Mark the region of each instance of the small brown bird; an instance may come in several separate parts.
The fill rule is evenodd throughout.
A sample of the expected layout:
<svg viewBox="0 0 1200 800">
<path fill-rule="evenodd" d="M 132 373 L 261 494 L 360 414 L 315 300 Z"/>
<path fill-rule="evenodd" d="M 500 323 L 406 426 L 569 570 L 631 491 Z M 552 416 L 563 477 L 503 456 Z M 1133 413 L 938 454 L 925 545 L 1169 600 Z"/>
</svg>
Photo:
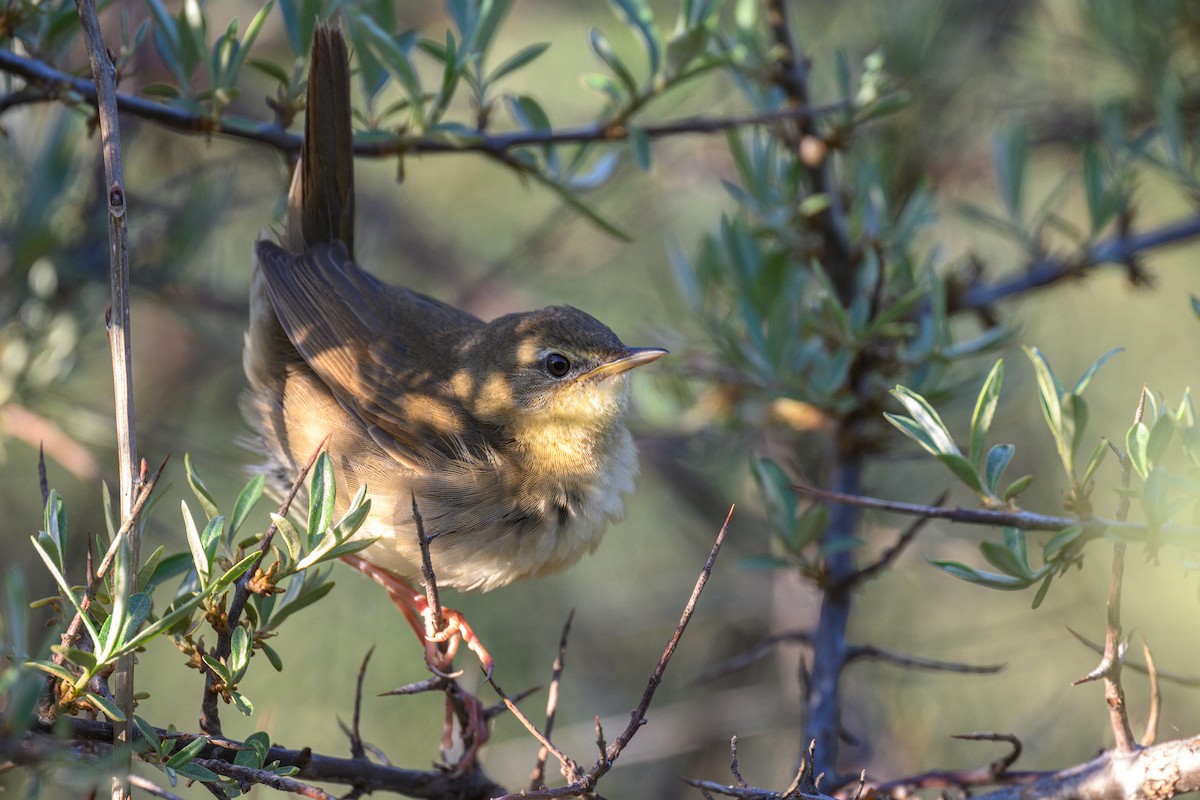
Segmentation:
<svg viewBox="0 0 1200 800">
<path fill-rule="evenodd" d="M 412 508 L 414 497 L 422 516 L 438 584 L 465 590 L 486 590 L 564 569 L 597 546 L 608 523 L 620 515 L 637 470 L 635 446 L 624 424 L 629 392 L 629 370 L 664 356 L 663 348 L 628 348 L 609 328 L 577 308 L 558 306 L 504 316 L 486 323 L 467 312 L 405 288 L 382 283 L 353 260 L 353 164 L 348 55 L 340 30 L 320 25 L 314 36 L 303 152 L 289 194 L 289 213 L 279 242 L 257 241 L 243 364 L 250 387 L 241 404 L 266 459 L 261 468 L 276 493 L 286 493 L 301 466 L 324 439 L 335 468 L 340 509 L 365 484 L 373 507 L 360 535 L 381 538 L 349 563 L 385 584 L 423 639 L 424 596 L 412 588 L 421 580 L 421 556 Z M 490 669 L 490 659 L 464 624 L 458 630 Z"/>
</svg>

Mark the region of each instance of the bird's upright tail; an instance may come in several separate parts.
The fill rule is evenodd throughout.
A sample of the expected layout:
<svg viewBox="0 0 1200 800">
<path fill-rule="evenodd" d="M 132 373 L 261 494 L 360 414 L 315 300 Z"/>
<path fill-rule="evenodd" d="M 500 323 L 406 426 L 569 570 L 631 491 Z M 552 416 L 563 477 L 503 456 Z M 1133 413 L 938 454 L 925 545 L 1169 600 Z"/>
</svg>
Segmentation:
<svg viewBox="0 0 1200 800">
<path fill-rule="evenodd" d="M 300 161 L 297 165 L 289 193 L 287 222 L 281 245 L 294 253 L 337 240 L 343 241 L 353 258 L 354 224 L 354 178 L 349 59 L 346 42 L 339 26 L 322 22 L 314 31 L 306 102 L 304 139 Z"/>
</svg>

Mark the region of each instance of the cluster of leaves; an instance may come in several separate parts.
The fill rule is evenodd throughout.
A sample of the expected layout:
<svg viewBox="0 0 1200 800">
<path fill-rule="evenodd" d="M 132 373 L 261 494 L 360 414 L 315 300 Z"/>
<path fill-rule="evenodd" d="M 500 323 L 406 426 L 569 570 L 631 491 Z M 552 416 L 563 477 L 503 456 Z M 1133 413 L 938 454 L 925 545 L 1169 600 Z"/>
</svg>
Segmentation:
<svg viewBox="0 0 1200 800">
<path fill-rule="evenodd" d="M 68 578 L 68 545 L 79 538 L 68 536 L 68 517 L 62 499 L 53 490 L 48 499 L 42 530 L 32 539 L 35 548 L 59 589 L 57 596 L 32 605 L 53 604 L 73 612 L 81 634 L 74 642 L 50 645 L 48 654 L 29 657 L 25 640 L 25 606 L 20 578 L 11 579 L 5 608 L 6 654 L 14 665 L 0 671 L 0 689 L 14 694 L 2 704 L 10 709 L 29 668 L 49 675 L 53 708 L 40 713 L 53 716 L 91 709 L 120 722 L 124 717 L 108 695 L 104 679 L 119 658 L 142 649 L 159 637 L 170 636 L 198 667 L 216 676 L 215 689 L 246 716 L 254 711 L 250 700 L 237 690 L 256 649 L 277 669 L 283 668 L 280 657 L 265 641 L 291 616 L 331 591 L 328 562 L 371 545 L 372 538 L 354 538 L 371 507 L 363 489 L 351 501 L 344 515 L 334 520 L 336 493 L 331 461 L 323 453 L 313 468 L 308 486 L 309 514 L 303 530 L 279 514 L 271 515 L 283 544 L 270 550 L 273 560 L 263 567 L 263 532 L 248 534 L 241 532 L 263 492 L 264 480 L 257 476 L 240 491 L 227 518 L 187 458 L 187 481 L 208 518 L 203 527 L 198 526 L 186 500 L 181 504 L 188 551 L 169 555 L 159 546 L 141 565 L 130 565 L 126 537 L 113 526 L 111 508 L 106 502 L 108 537 L 95 543 L 110 553 L 87 586 L 74 585 Z M 136 721 L 149 750 L 142 756 L 166 771 L 173 784 L 177 774 L 189 779 L 216 780 L 209 771 L 190 762 L 207 740 L 178 741 L 178 737 L 157 735 L 143 720 Z M 230 636 L 230 657 L 221 659 L 199 645 L 199 633 L 206 623 L 218 634 Z M 232 591 L 250 591 L 245 619 L 231 621 L 226 613 Z M 263 769 L 268 745 L 238 757 Z M 181 579 L 164 604 L 159 590 L 175 577 Z M 17 703 L 29 716 L 35 713 L 34 705 Z"/>
<path fill-rule="evenodd" d="M 1030 564 L 1026 532 L 1016 527 L 1004 527 L 1002 543 L 985 541 L 980 544 L 981 554 L 999 573 L 989 572 L 954 561 L 932 561 L 934 565 L 959 578 L 991 589 L 1020 590 L 1039 584 L 1033 606 L 1040 605 L 1053 579 L 1080 561 L 1084 545 L 1104 534 L 1122 540 L 1142 540 L 1154 545 L 1164 542 L 1163 528 L 1173 524 L 1194 525 L 1200 517 L 1200 432 L 1191 395 L 1187 392 L 1177 408 L 1169 408 L 1145 391 L 1138 419 L 1125 431 L 1123 453 L 1113 442 L 1088 431 L 1088 407 L 1082 395 L 1100 367 L 1119 351 L 1113 350 L 1098 358 L 1070 389 L 1064 388 L 1043 354 L 1035 348 L 1025 348 L 1036 375 L 1037 399 L 1057 452 L 1067 487 L 1063 494 L 1063 503 L 1079 523 L 1063 527 L 1042 546 L 1042 565 L 1036 568 Z M 978 395 L 968 434 L 968 455 L 964 455 L 940 416 L 924 397 L 902 386 L 893 391 L 908 415 L 887 414 L 888 421 L 945 465 L 958 481 L 977 495 L 984 508 L 1020 512 L 1015 498 L 1033 482 L 1032 474 L 1017 478 L 1000 493 L 1001 476 L 1016 451 L 1014 444 L 994 444 L 983 457 L 985 442 L 1001 392 L 1003 361 L 997 361 Z M 1099 469 L 1111 450 L 1141 479 L 1138 487 L 1120 486 L 1118 493 L 1139 503 L 1145 522 L 1144 528 L 1115 527 L 1093 513 L 1092 497 Z M 1082 445 L 1094 436 L 1097 440 L 1081 473 L 1076 462 Z M 1170 541 L 1191 548 L 1185 537 L 1171 537 Z M 1171 453 L 1169 446 L 1173 440 L 1179 443 L 1178 452 Z"/>
</svg>

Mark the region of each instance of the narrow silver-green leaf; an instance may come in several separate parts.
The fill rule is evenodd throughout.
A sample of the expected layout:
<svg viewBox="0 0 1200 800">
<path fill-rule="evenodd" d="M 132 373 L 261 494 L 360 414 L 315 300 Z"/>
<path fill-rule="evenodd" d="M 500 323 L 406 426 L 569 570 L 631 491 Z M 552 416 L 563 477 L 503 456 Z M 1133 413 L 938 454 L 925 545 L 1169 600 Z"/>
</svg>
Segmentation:
<svg viewBox="0 0 1200 800">
<path fill-rule="evenodd" d="M 977 399 L 971 422 L 969 446 L 969 461 L 977 471 L 980 467 L 983 455 L 983 449 L 986 436 L 990 428 L 999 399 L 1003 378 L 1003 359 L 999 359 L 994 365 L 985 380 Z M 989 486 L 995 485 L 989 481 Z"/>
<path fill-rule="evenodd" d="M 231 543 L 249 514 L 262 496 L 265 485 L 265 475 L 261 473 L 254 476 L 241 490 L 235 502 L 233 512 L 230 519 L 229 538 Z"/>
<path fill-rule="evenodd" d="M 189 485 L 200 503 L 208 519 L 210 519 L 218 514 L 218 505 L 210 492 L 192 465 L 189 452 L 184 455 L 185 469 Z"/>
</svg>

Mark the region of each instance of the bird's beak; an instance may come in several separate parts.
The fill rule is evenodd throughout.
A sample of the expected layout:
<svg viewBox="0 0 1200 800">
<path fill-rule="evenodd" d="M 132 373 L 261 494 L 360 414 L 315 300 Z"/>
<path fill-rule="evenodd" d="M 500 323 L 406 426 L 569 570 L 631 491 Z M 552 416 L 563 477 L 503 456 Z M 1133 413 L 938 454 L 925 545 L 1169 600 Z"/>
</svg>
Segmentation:
<svg viewBox="0 0 1200 800">
<path fill-rule="evenodd" d="M 659 359 L 668 353 L 667 349 L 659 348 L 627 348 L 622 355 L 592 369 L 580 377 L 585 378 L 601 377 L 616 375 Z"/>
</svg>

